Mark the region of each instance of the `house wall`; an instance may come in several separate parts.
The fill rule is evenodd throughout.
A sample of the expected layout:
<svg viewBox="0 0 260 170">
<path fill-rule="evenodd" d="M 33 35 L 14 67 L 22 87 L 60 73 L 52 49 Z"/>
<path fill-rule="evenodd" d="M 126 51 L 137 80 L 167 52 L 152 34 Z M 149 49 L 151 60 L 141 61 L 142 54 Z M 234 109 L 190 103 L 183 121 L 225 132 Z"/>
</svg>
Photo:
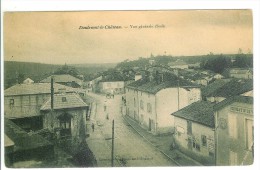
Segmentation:
<svg viewBox="0 0 260 170">
<path fill-rule="evenodd" d="M 173 65 L 175 66 L 169 66 L 172 68 L 187 69 L 188 69 L 189 66 L 187 65 Z"/>
<path fill-rule="evenodd" d="M 174 138 L 174 145 L 176 145 L 182 152 L 186 154 L 205 165 L 214 165 L 215 163 L 215 144 L 214 133 L 214 129 L 194 122 L 192 122 L 192 133 L 188 135 L 187 128 L 187 120 L 182 118 L 176 117 L 174 117 L 174 125 L 175 129 Z M 206 136 L 206 145 L 203 145 L 202 138 L 202 136 Z M 193 145 L 194 140 L 197 145 Z M 189 143 L 190 140 L 190 145 Z"/>
<path fill-rule="evenodd" d="M 252 104 L 238 103 L 236 102 L 216 112 L 217 131 L 217 162 L 216 160 L 217 165 L 251 165 L 253 162 L 253 152 L 251 146 L 251 142 L 253 138 L 253 108 Z"/>
<path fill-rule="evenodd" d="M 156 115 L 156 110 L 157 112 L 156 105 L 156 96 L 153 94 L 139 91 L 138 94 L 139 110 L 138 108 L 139 114 L 139 122 L 143 128 L 147 129 L 147 130 L 152 132 L 152 133 L 156 134 L 158 122 Z M 143 109 L 141 106 L 141 101 L 143 104 Z"/>
<path fill-rule="evenodd" d="M 60 127 L 60 121 L 58 118 L 61 114 L 66 113 L 72 115 L 71 122 L 71 136 L 76 139 L 82 137 L 81 135 L 86 135 L 86 128 L 85 130 L 86 124 L 86 117 L 87 109 L 80 108 L 82 109 L 74 109 L 66 110 L 68 109 L 60 110 L 55 110 L 52 116 L 51 112 L 43 113 L 43 128 L 45 128 L 51 130 L 52 130 L 52 123 L 53 125 L 53 130 L 59 129 Z"/>
<path fill-rule="evenodd" d="M 138 111 L 139 107 L 138 93 L 137 91 L 132 89 L 126 88 L 126 114 L 138 122 L 139 122 L 139 109 Z"/>
<path fill-rule="evenodd" d="M 174 122 L 173 117 L 171 114 L 179 109 L 180 109 L 194 102 L 201 100 L 201 93 L 199 88 L 192 88 L 188 90 L 183 88 L 179 88 L 179 100 L 178 99 L 178 88 L 171 88 L 163 89 L 156 93 L 155 95 L 150 93 L 138 91 L 132 89 L 126 88 L 126 114 L 138 122 L 139 122 L 141 126 L 154 134 L 172 133 L 174 128 Z M 148 111 L 148 105 L 150 105 L 151 111 Z M 143 108 L 141 107 L 141 103 L 143 103 Z M 179 101 L 179 105 L 178 102 Z"/>
<path fill-rule="evenodd" d="M 99 84 L 100 88 L 100 92 L 103 93 L 108 93 L 117 94 L 124 93 L 124 81 L 118 81 L 114 82 L 100 82 Z"/>
<path fill-rule="evenodd" d="M 36 116 L 40 116 L 40 108 L 44 102 L 50 98 L 50 94 L 35 94 L 31 95 L 27 95 L 9 96 L 5 96 L 4 99 L 4 113 L 6 118 L 14 119 L 15 118 L 20 118 Z M 14 104 L 10 104 L 10 100 L 14 100 Z"/>
<path fill-rule="evenodd" d="M 253 79 L 253 74 L 249 72 L 245 73 L 240 73 L 242 74 L 236 73 L 230 73 L 229 76 L 235 78 L 249 79 Z"/>
</svg>

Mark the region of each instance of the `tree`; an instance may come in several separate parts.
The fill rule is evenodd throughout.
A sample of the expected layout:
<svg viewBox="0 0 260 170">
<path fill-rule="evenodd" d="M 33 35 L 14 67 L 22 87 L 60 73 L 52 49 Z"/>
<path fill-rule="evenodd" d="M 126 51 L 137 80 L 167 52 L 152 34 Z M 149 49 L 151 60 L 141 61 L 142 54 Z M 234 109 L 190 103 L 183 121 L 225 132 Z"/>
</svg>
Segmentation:
<svg viewBox="0 0 260 170">
<path fill-rule="evenodd" d="M 17 77 L 18 84 L 24 83 L 23 82 L 25 78 L 25 75 L 23 73 L 19 73 Z"/>
<path fill-rule="evenodd" d="M 79 73 L 79 72 L 76 68 L 72 67 L 69 67 L 65 62 L 65 66 L 64 64 L 62 67 L 57 69 L 54 73 L 55 74 L 59 74 L 57 75 L 64 74 L 68 74 L 73 76 L 78 77 Z"/>
</svg>

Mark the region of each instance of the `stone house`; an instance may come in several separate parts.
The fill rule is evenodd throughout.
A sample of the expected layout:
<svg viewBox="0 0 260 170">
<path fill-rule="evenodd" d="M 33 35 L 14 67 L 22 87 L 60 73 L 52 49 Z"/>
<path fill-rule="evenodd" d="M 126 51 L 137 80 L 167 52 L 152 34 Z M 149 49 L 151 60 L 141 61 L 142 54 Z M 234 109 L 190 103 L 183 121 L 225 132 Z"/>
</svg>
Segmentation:
<svg viewBox="0 0 260 170">
<path fill-rule="evenodd" d="M 188 105 L 201 99 L 200 88 L 193 84 L 182 79 L 178 80 L 177 76 L 165 72 L 163 77 L 161 74 L 158 78 L 141 79 L 126 86 L 126 115 L 132 118 L 140 124 L 140 126 L 154 134 L 170 133 L 173 132 L 173 123 L 174 121 L 171 113 L 180 109 Z"/>
</svg>

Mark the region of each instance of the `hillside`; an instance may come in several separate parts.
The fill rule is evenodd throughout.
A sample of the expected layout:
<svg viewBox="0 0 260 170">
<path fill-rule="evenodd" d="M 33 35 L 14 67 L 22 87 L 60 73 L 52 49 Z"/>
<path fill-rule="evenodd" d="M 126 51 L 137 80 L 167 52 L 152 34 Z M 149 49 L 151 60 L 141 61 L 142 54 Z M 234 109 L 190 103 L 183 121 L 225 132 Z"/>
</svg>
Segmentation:
<svg viewBox="0 0 260 170">
<path fill-rule="evenodd" d="M 43 79 L 50 75 L 58 69 L 62 67 L 62 65 L 45 64 L 39 63 L 24 62 L 8 61 L 4 61 L 4 87 L 5 89 L 15 84 L 16 84 L 18 78 L 20 75 L 23 79 L 28 77 L 32 79 L 36 82 L 38 82 Z M 115 66 L 117 64 L 78 64 L 74 65 L 68 65 L 71 67 L 75 67 L 80 73 L 81 74 L 85 75 L 86 74 L 91 74 L 104 71 Z"/>
</svg>

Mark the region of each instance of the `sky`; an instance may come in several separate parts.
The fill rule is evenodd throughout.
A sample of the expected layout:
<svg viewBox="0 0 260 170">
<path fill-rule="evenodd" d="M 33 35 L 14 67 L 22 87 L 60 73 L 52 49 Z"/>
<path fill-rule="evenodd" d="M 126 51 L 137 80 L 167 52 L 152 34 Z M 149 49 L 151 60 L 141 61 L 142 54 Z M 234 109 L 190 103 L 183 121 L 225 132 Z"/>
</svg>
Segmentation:
<svg viewBox="0 0 260 170">
<path fill-rule="evenodd" d="M 4 26 L 3 30 L 4 36 L 4 61 L 20 61 L 56 64 L 111 63 L 120 62 L 127 59 L 132 60 L 142 57 L 147 57 L 159 55 L 185 56 L 196 55 L 205 55 L 211 52 L 218 54 L 237 53 L 240 47 L 245 54 L 249 51 L 253 51 L 253 35 L 252 10 L 174 10 L 170 11 L 99 11 L 77 12 L 8 12 L 4 13 Z M 108 25 L 119 26 L 122 29 L 100 29 Z M 85 27 L 100 27 L 97 29 L 79 29 L 80 26 Z M 145 25 L 153 27 L 151 28 L 138 28 Z M 137 28 L 133 28 L 129 25 L 137 26 Z M 162 26 L 155 29 L 156 25 Z"/>
</svg>

